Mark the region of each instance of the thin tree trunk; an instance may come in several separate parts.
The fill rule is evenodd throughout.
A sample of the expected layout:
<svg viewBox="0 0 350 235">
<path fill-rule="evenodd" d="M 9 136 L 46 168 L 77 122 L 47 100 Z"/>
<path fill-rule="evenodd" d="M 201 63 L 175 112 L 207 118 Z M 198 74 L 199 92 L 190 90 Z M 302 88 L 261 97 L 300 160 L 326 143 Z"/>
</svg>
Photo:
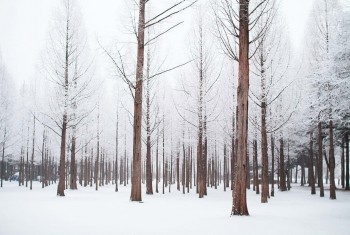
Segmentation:
<svg viewBox="0 0 350 235">
<path fill-rule="evenodd" d="M 45 131 L 44 129 L 43 134 L 42 150 L 41 168 L 41 178 L 42 188 L 44 188 L 44 163 L 45 147 Z"/>
<path fill-rule="evenodd" d="M 290 170 L 290 161 L 289 148 L 289 144 L 288 142 L 287 153 L 287 167 L 286 172 L 287 170 L 287 190 L 289 191 L 291 187 L 290 183 L 291 179 Z"/>
<path fill-rule="evenodd" d="M 324 193 L 323 178 L 323 165 L 322 148 L 323 150 L 322 141 L 322 131 L 321 122 L 319 122 L 318 125 L 318 179 L 318 185 L 320 188 L 320 197 L 324 197 Z"/>
<path fill-rule="evenodd" d="M 329 135 L 330 135 L 329 139 L 330 143 L 329 154 L 330 172 L 330 198 L 332 199 L 336 199 L 335 184 L 335 179 L 334 175 L 335 163 L 334 153 L 333 136 L 333 124 L 332 120 L 330 120 L 329 125 L 329 131 L 330 131 Z"/>
<path fill-rule="evenodd" d="M 157 129 L 157 138 L 156 153 L 156 193 L 159 193 L 158 187 L 159 179 L 159 165 L 158 161 L 159 162 L 158 158 L 159 144 L 159 129 Z"/>
<path fill-rule="evenodd" d="M 77 189 L 77 174 L 76 157 L 76 142 L 75 131 L 75 127 L 73 127 L 72 145 L 71 152 L 71 156 L 70 173 L 70 189 L 75 190 Z"/>
<path fill-rule="evenodd" d="M 1 188 L 3 187 L 4 171 L 5 171 L 4 166 L 5 149 L 5 142 L 7 129 L 5 125 L 4 136 L 4 142 L 2 148 L 2 154 L 1 169 Z"/>
<path fill-rule="evenodd" d="M 33 142 L 32 149 L 31 165 L 30 176 L 30 190 L 32 190 L 32 183 L 34 176 L 34 157 L 35 137 L 35 113 L 33 116 L 33 131 L 32 144 Z"/>
<path fill-rule="evenodd" d="M 162 169 L 162 192 L 164 195 L 165 189 L 165 180 L 164 182 L 165 176 L 165 145 L 164 134 L 165 130 L 164 123 L 164 113 L 163 116 L 163 123 L 162 140 L 162 155 L 163 159 L 162 164 L 163 164 Z"/>
<path fill-rule="evenodd" d="M 315 184 L 313 168 L 313 137 L 312 138 L 313 133 L 311 131 L 310 136 L 310 147 L 309 164 L 309 171 L 308 169 L 310 180 L 309 178 L 309 182 L 311 187 L 311 195 L 316 194 L 315 188 Z"/>
<path fill-rule="evenodd" d="M 116 132 L 116 151 L 115 168 L 115 182 L 116 186 L 115 188 L 115 192 L 118 192 L 118 174 L 119 176 L 118 167 L 118 156 L 119 152 L 117 151 L 119 151 L 118 147 L 120 146 L 118 146 L 119 140 L 119 113 L 117 110 L 117 115 Z"/>
<path fill-rule="evenodd" d="M 258 168 L 257 151 L 257 141 L 255 138 L 253 141 L 253 160 L 254 176 L 254 186 L 256 193 L 256 194 L 260 194 L 259 185 L 259 181 Z"/>
<path fill-rule="evenodd" d="M 280 172 L 280 190 L 282 191 L 286 191 L 286 179 L 285 172 L 284 155 L 284 142 L 282 137 L 280 140 L 280 160 L 279 158 L 280 164 L 279 170 Z"/>
<path fill-rule="evenodd" d="M 57 194 L 59 196 L 65 196 L 64 192 L 65 188 L 65 166 L 66 160 L 65 162 L 66 154 L 66 138 L 67 124 L 68 116 L 67 112 L 68 106 L 68 102 L 69 76 L 68 70 L 69 64 L 69 42 L 71 35 L 70 36 L 69 31 L 70 23 L 69 18 L 67 18 L 66 23 L 66 30 L 65 53 L 65 72 L 64 93 L 64 111 L 62 120 L 61 139 L 60 152 L 59 181 L 58 185 Z"/>
<path fill-rule="evenodd" d="M 344 142 L 345 144 L 344 138 L 345 140 L 344 136 L 342 139 L 341 148 L 341 187 L 344 188 L 345 188 L 345 171 L 344 173 L 345 169 L 345 149 Z"/>
<path fill-rule="evenodd" d="M 346 152 L 346 168 L 345 185 L 345 190 L 350 190 L 349 181 L 349 133 L 347 132 L 345 136 Z"/>
<path fill-rule="evenodd" d="M 275 168 L 274 163 L 274 159 L 275 153 L 274 149 L 275 147 L 274 138 L 272 134 L 271 135 L 271 159 L 272 157 L 271 162 L 271 172 L 272 176 L 271 179 L 272 177 L 271 188 L 271 196 L 274 197 L 274 180 L 275 182 L 274 178 L 275 172 L 274 166 Z"/>
<path fill-rule="evenodd" d="M 100 154 L 100 148 L 99 144 L 100 146 L 99 139 L 99 111 L 98 109 L 98 113 L 97 120 L 98 118 L 97 138 L 97 144 L 96 155 L 95 172 L 95 188 L 96 192 L 98 190 L 99 182 L 99 170 L 100 164 L 99 160 Z"/>
</svg>

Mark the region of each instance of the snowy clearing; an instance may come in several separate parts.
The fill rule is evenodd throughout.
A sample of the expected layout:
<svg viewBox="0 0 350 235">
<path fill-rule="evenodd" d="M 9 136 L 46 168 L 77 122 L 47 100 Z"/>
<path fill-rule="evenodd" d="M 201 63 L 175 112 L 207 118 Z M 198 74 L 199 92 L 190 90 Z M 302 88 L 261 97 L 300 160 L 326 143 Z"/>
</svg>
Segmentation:
<svg viewBox="0 0 350 235">
<path fill-rule="evenodd" d="M 5 182 L 4 188 L 0 189 L 0 217 L 1 221 L 0 234 L 6 235 L 29 234 L 48 234 L 52 235 L 71 234 L 95 235 L 100 234 L 192 234 L 284 234 L 348 234 L 350 215 L 350 192 L 337 191 L 337 200 L 329 200 L 329 191 L 326 191 L 325 198 L 321 198 L 317 195 L 311 196 L 309 188 L 296 185 L 288 192 L 276 192 L 276 197 L 269 200 L 267 204 L 260 204 L 260 195 L 256 195 L 254 191 L 248 190 L 247 196 L 248 200 L 249 217 L 230 216 L 232 202 L 231 191 L 215 190 L 208 187 L 208 197 L 199 200 L 193 190 L 188 194 L 184 195 L 173 187 L 170 195 L 166 187 L 166 195 L 158 194 L 151 196 L 143 195 L 143 203 L 129 202 L 130 186 L 120 186 L 118 194 L 114 192 L 114 185 L 101 187 L 98 192 L 89 187 L 85 188 L 81 187 L 76 191 L 66 190 L 66 197 L 56 197 L 56 184 L 42 189 L 39 184 L 35 181 L 33 192 L 23 187 L 18 187 L 16 183 Z"/>
</svg>

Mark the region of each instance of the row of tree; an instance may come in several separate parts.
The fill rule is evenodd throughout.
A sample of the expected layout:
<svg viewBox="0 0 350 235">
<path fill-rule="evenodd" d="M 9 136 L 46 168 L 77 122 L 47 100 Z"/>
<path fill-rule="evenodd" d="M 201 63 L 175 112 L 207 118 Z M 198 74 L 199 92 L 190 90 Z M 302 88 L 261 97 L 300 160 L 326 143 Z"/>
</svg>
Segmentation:
<svg viewBox="0 0 350 235">
<path fill-rule="evenodd" d="M 336 171 L 339 167 L 342 188 L 349 190 L 349 109 L 347 102 L 349 96 L 349 67 L 350 45 L 347 39 L 350 33 L 349 14 L 342 2 L 325 0 L 315 2 L 308 24 L 309 33 L 305 37 L 305 47 L 302 64 L 298 63 L 301 54 L 293 55 L 286 28 L 277 0 L 234 1 L 222 0 L 205 4 L 194 1 L 181 0 L 160 10 L 149 1 L 141 0 L 137 3 L 138 15 L 133 19 L 132 26 L 138 49 L 134 55 L 120 48 L 110 49 L 100 44 L 101 50 L 112 65 L 116 75 L 123 83 L 117 83 L 118 90 L 123 89 L 130 94 L 131 99 L 117 99 L 111 107 L 103 103 L 104 86 L 94 73 L 96 65 L 90 56 L 87 39 L 82 29 L 79 7 L 73 0 L 63 0 L 57 16 L 53 19 L 43 63 L 41 80 L 34 79 L 29 85 L 24 84 L 20 91 L 21 97 L 17 103 L 18 111 L 9 110 L 11 106 L 9 77 L 1 63 L 1 126 L 2 143 L 1 182 L 18 171 L 20 186 L 39 177 L 44 188 L 58 178 L 57 196 L 64 196 L 65 188 L 78 189 L 78 184 L 86 186 L 95 184 L 96 190 L 105 184 L 115 183 L 117 192 L 119 182 L 124 185 L 131 181 L 131 201 L 142 201 L 141 184 L 146 183 L 146 194 L 153 194 L 153 183 L 158 193 L 161 178 L 163 194 L 166 187 L 176 183 L 177 190 L 189 191 L 193 183 L 200 199 L 207 195 L 207 186 L 217 188 L 222 179 L 225 191 L 228 186 L 233 195 L 232 215 L 249 215 L 245 192 L 253 182 L 253 189 L 261 195 L 261 202 L 266 203 L 270 197 L 275 195 L 275 182 L 281 191 L 289 189 L 295 171 L 295 183 L 301 169 L 301 185 L 305 184 L 306 174 L 313 195 L 317 183 L 320 188 L 320 195 L 324 196 L 323 178 L 325 174 L 330 183 L 330 199 L 336 199 L 335 183 Z M 191 10 L 197 17 L 193 24 L 189 60 L 167 68 L 156 65 L 161 56 L 157 54 L 159 41 L 184 22 L 168 25 L 167 19 L 174 19 Z M 172 76 L 174 71 L 183 73 L 176 83 L 173 96 L 174 109 L 170 111 L 165 108 L 170 105 L 168 89 L 157 77 Z M 132 128 L 132 151 L 127 137 Z M 124 145 L 122 151 L 119 144 L 124 133 Z M 10 115 L 18 113 L 18 120 L 11 120 Z M 129 100 L 133 101 L 133 112 L 128 105 Z M 136 66 L 129 66 L 136 56 Z M 209 5 L 212 11 L 205 11 Z M 10 165 L 10 159 L 17 161 Z M 221 47 L 219 54 L 216 45 Z M 121 112 L 120 103 L 125 111 Z M 104 120 L 111 117 L 112 121 Z M 111 114 L 112 108 L 116 114 Z"/>
</svg>

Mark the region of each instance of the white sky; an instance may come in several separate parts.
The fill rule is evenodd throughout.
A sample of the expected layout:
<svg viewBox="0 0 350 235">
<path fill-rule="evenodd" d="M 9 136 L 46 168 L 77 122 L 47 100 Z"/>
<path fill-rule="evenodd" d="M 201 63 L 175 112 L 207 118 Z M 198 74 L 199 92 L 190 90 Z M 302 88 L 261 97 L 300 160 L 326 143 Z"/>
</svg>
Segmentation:
<svg viewBox="0 0 350 235">
<path fill-rule="evenodd" d="M 45 43 L 48 30 L 48 22 L 50 21 L 54 6 L 57 5 L 58 0 L 0 0 L 0 49 L 3 60 L 13 78 L 15 79 L 17 86 L 21 84 L 23 80 L 27 80 L 36 76 L 36 68 L 40 62 L 40 55 L 45 48 Z M 118 14 L 118 12 L 122 12 L 123 0 L 80 0 L 80 5 L 82 9 L 83 19 L 90 41 L 90 46 L 92 50 L 97 50 L 98 46 L 96 42 L 97 36 L 103 44 L 111 44 L 112 41 L 117 41 L 116 36 L 126 32 L 123 26 L 121 25 L 126 13 Z M 303 33 L 313 0 L 281 0 L 281 8 L 289 29 L 292 44 L 296 49 L 303 39 Z M 177 36 L 176 43 L 187 44 L 188 27 L 185 25 L 172 34 L 169 37 Z M 165 48 L 170 48 L 174 45 L 167 45 L 163 42 Z M 173 43 L 174 39 L 165 41 L 170 43 L 169 44 Z M 186 51 L 180 52 L 176 52 L 188 55 Z M 154 4 L 158 2 L 163 0 L 154 0 Z M 105 71 L 107 69 L 101 68 Z"/>
</svg>

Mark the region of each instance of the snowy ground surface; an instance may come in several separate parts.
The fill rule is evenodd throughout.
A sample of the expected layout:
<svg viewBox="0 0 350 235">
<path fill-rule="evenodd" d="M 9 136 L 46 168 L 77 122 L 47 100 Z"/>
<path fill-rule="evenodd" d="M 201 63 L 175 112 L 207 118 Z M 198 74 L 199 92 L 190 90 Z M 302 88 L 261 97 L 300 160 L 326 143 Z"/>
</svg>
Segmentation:
<svg viewBox="0 0 350 235">
<path fill-rule="evenodd" d="M 248 190 L 248 208 L 250 213 L 250 217 L 230 217 L 231 203 L 231 191 L 224 192 L 221 188 L 217 190 L 208 188 L 208 197 L 199 200 L 193 190 L 188 194 L 184 195 L 172 188 L 172 193 L 150 195 L 143 195 L 143 203 L 129 202 L 130 188 L 121 186 L 118 193 L 114 193 L 114 185 L 101 187 L 98 192 L 89 187 L 85 188 L 81 187 L 76 191 L 66 190 L 66 197 L 56 197 L 56 184 L 42 189 L 37 182 L 31 192 L 28 188 L 18 187 L 16 183 L 5 182 L 4 188 L 0 189 L 0 235 L 7 235 L 60 235 L 64 234 L 85 235 L 114 234 L 171 235 L 196 234 L 207 235 L 242 234 L 332 234 L 336 235 L 349 234 L 350 218 L 350 192 L 337 191 L 337 200 L 331 201 L 328 190 L 324 199 L 316 195 L 311 196 L 309 188 L 294 185 L 290 192 L 276 192 L 276 196 L 266 204 L 260 204 L 260 198 L 252 190 Z"/>
</svg>

